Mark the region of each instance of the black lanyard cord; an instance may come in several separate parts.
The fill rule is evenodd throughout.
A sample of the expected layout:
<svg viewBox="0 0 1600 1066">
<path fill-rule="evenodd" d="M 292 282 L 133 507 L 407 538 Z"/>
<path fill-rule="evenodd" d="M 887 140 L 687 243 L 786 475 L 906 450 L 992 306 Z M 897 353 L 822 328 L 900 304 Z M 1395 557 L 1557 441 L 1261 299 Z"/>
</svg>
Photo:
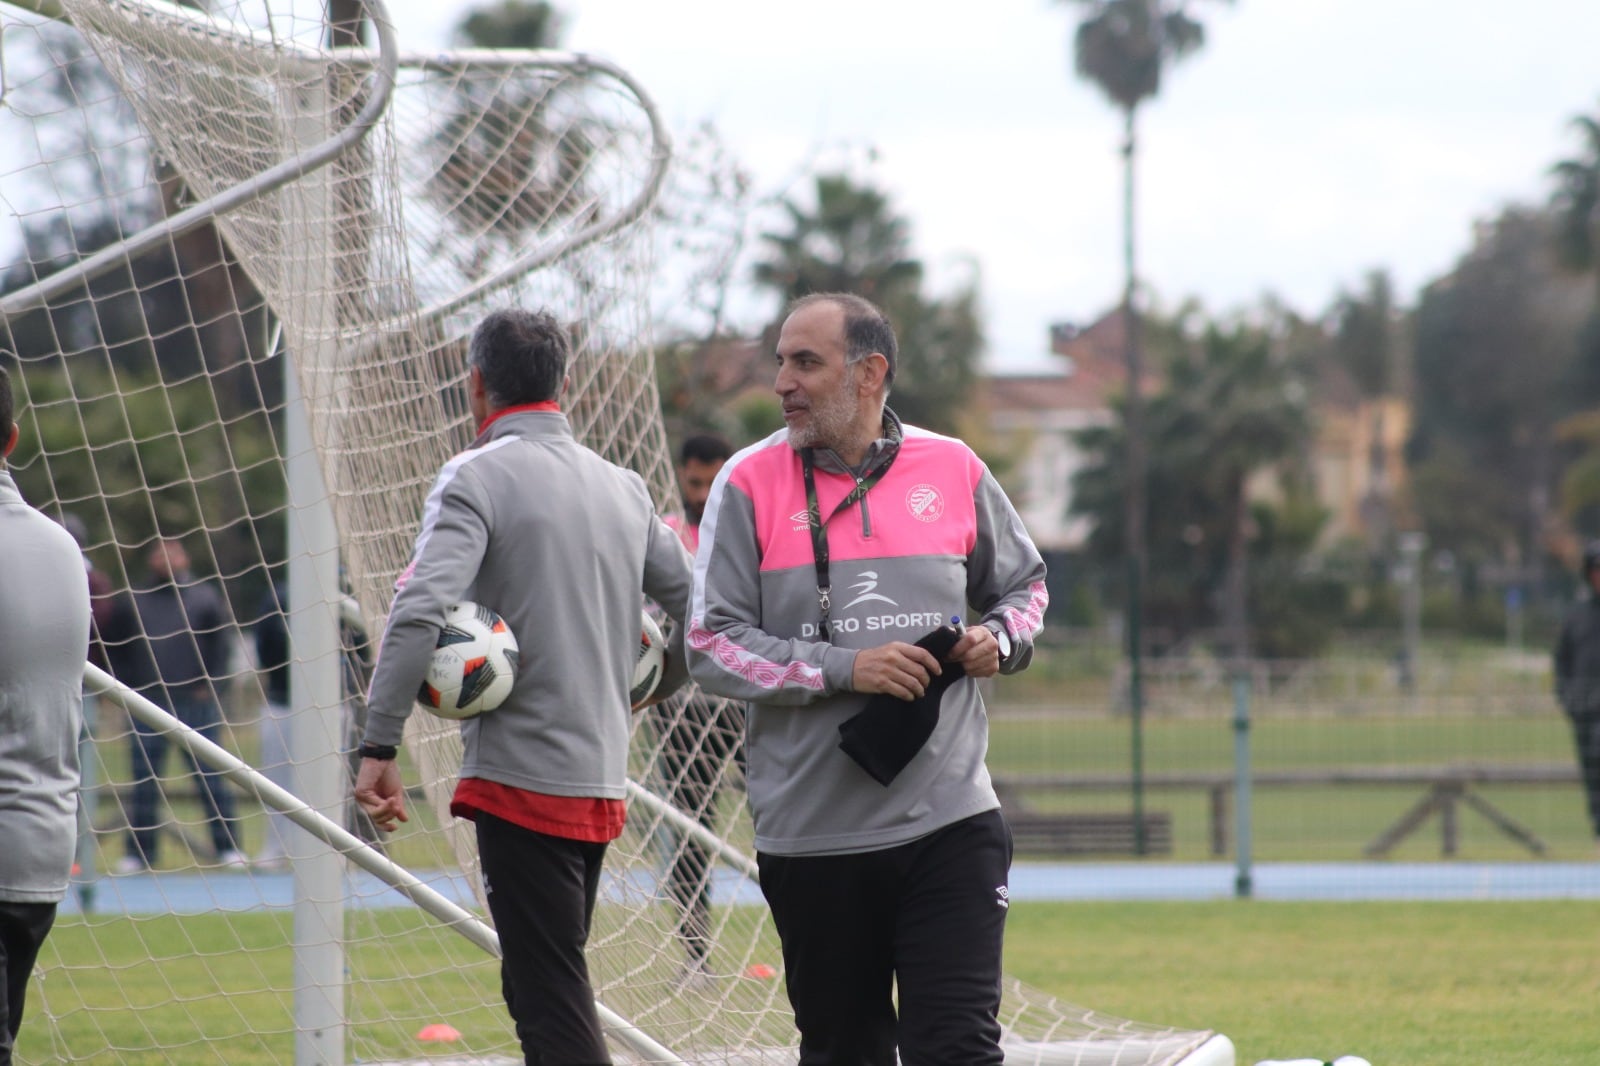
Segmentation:
<svg viewBox="0 0 1600 1066">
<path fill-rule="evenodd" d="M 886 448 L 881 461 L 871 470 L 856 478 L 856 484 L 824 521 L 822 516 L 814 478 L 814 453 L 811 447 L 800 449 L 807 500 L 807 514 L 814 555 L 819 606 L 821 614 L 821 635 L 823 640 L 831 642 L 831 584 L 829 574 L 829 550 L 825 525 L 834 517 L 863 498 L 869 489 L 879 482 L 889 469 L 898 453 L 898 442 Z"/>
</svg>

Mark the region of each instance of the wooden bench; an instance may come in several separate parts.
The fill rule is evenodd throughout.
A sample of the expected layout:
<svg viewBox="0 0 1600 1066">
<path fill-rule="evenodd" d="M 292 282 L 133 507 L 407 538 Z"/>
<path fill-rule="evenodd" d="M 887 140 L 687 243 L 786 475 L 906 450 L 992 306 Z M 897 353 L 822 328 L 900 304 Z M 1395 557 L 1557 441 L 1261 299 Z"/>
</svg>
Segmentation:
<svg viewBox="0 0 1600 1066">
<path fill-rule="evenodd" d="M 1256 771 L 1251 776 L 1252 787 L 1421 787 L 1425 796 L 1369 842 L 1363 852 L 1369 857 L 1382 857 L 1436 814 L 1439 820 L 1443 858 L 1458 854 L 1458 806 L 1466 806 L 1488 820 L 1496 829 L 1535 855 L 1547 854 L 1545 841 L 1484 798 L 1477 790 L 1484 785 L 1537 786 L 1569 786 L 1580 781 L 1574 763 L 1496 764 L 1461 763 L 1424 767 L 1386 766 L 1352 766 Z M 1079 815 L 1041 815 L 1021 799 L 1026 792 L 1108 793 L 1126 792 L 1131 786 L 1126 773 L 1062 773 L 996 775 L 994 782 L 1009 819 L 1037 817 L 1074 818 Z M 1221 857 L 1227 853 L 1230 808 L 1236 781 L 1230 772 L 1147 772 L 1143 786 L 1152 791 L 1201 790 L 1209 795 L 1209 834 L 1211 855 Z M 1132 815 L 1121 815 L 1127 822 L 1128 839 L 1132 837 Z M 1149 842 L 1157 838 L 1147 826 Z M 1166 843 L 1170 850 L 1170 824 Z"/>
<path fill-rule="evenodd" d="M 1019 855 L 1075 856 L 1100 855 L 1170 854 L 1172 849 L 1172 826 L 1170 813 L 1145 811 L 1142 818 L 1143 847 L 1141 852 L 1132 812 L 1055 812 L 1037 810 L 1024 799 L 1021 791 L 997 780 L 996 787 L 1005 816 L 1012 833 L 1014 850 Z"/>
<path fill-rule="evenodd" d="M 1007 808 L 1005 814 L 1012 832 L 1015 853 L 1022 855 L 1078 856 L 1139 854 L 1132 812 L 1087 812 L 1051 813 L 1032 811 L 1020 812 Z M 1172 849 L 1172 829 L 1170 813 L 1146 811 L 1141 819 L 1144 829 L 1143 854 L 1170 854 Z"/>
</svg>

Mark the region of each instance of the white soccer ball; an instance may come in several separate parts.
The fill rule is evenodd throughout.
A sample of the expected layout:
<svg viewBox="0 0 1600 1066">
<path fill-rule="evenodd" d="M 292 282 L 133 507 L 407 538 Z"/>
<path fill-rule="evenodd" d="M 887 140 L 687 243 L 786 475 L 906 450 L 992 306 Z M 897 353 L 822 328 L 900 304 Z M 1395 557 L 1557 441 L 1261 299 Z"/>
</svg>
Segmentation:
<svg viewBox="0 0 1600 1066">
<path fill-rule="evenodd" d="M 641 618 L 641 635 L 630 687 L 630 702 L 633 710 L 638 710 L 648 701 L 659 685 L 665 668 L 666 641 L 660 628 L 648 612 L 643 612 Z"/>
<path fill-rule="evenodd" d="M 449 608 L 417 697 L 417 704 L 436 716 L 452 720 L 466 719 L 497 708 L 511 692 L 520 656 L 517 640 L 505 621 L 494 611 L 477 603 L 465 602 Z"/>
</svg>

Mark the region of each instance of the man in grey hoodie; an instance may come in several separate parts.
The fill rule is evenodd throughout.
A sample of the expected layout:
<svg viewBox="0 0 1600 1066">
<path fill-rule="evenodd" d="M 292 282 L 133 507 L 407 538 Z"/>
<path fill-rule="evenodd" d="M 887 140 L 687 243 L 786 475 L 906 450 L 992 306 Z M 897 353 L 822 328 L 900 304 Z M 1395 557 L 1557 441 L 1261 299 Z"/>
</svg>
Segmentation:
<svg viewBox="0 0 1600 1066">
<path fill-rule="evenodd" d="M 681 637 L 691 581 L 690 560 L 678 537 L 661 521 L 642 477 L 602 458 L 576 440 L 558 401 L 567 386 L 568 334 L 549 314 L 514 310 L 491 313 L 475 330 L 469 348 L 469 402 L 480 433 L 469 449 L 445 463 L 428 497 L 412 559 L 398 584 L 374 671 L 355 797 L 380 830 L 391 831 L 407 817 L 396 752 L 447 607 L 467 600 L 498 612 L 517 636 L 521 658 L 514 688 L 499 708 L 461 723 L 464 753 L 451 813 L 474 821 L 489 906 L 503 947 L 502 989 L 528 1064 L 609 1064 L 584 953 L 606 847 L 622 831 L 630 725 L 630 681 L 639 639 L 642 595 L 649 595 L 679 623 L 669 641 L 666 671 L 653 699 L 669 696 L 686 680 Z"/>
<path fill-rule="evenodd" d="M 0 738 L 0 915 L 0 1063 L 9 1064 L 22 1018 L 28 979 L 68 885 L 76 841 L 79 778 L 78 739 L 82 718 L 82 676 L 89 645 L 90 609 L 88 581 L 79 549 L 69 532 L 23 501 L 5 463 L 18 438 L 9 374 L 0 366 Z"/>
</svg>

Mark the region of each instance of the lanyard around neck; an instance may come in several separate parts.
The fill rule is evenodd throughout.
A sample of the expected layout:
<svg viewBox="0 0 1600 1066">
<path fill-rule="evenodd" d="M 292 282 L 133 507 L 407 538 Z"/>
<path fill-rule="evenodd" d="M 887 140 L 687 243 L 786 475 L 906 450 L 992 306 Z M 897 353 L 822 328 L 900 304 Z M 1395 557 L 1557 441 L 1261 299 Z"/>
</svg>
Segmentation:
<svg viewBox="0 0 1600 1066">
<path fill-rule="evenodd" d="M 829 550 L 825 526 L 828 521 L 863 498 L 869 489 L 881 480 L 892 464 L 898 453 L 897 441 L 886 448 L 879 463 L 863 475 L 856 477 L 855 487 L 831 511 L 826 522 L 822 517 L 814 477 L 814 453 L 812 448 L 800 449 L 807 500 L 807 514 L 814 555 L 819 606 L 821 614 L 820 634 L 823 640 L 831 642 L 831 584 L 829 574 Z"/>
</svg>

